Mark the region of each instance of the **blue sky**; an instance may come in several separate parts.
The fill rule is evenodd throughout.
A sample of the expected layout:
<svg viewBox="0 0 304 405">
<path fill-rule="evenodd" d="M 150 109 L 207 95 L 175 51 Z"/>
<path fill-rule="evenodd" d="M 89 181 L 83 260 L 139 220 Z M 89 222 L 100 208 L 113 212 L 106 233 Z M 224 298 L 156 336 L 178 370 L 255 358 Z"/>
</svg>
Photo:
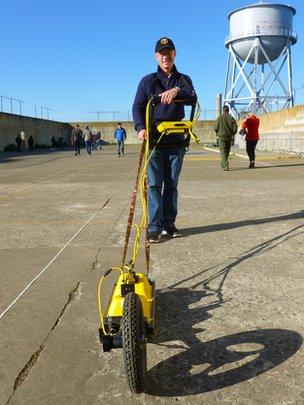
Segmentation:
<svg viewBox="0 0 304 405">
<path fill-rule="evenodd" d="M 23 114 L 33 116 L 37 105 L 37 115 L 41 113 L 41 105 L 56 110 L 48 113 L 55 119 L 62 121 L 76 121 L 95 120 L 98 114 L 88 114 L 89 111 L 118 111 L 125 114 L 117 114 L 121 120 L 130 112 L 138 83 L 142 76 L 155 71 L 154 46 L 157 39 L 166 35 L 173 39 L 177 49 L 176 66 L 181 72 L 189 74 L 193 81 L 203 109 L 215 109 L 215 94 L 223 91 L 227 56 L 224 40 L 228 32 L 227 14 L 233 10 L 256 2 L 245 0 L 217 0 L 209 1 L 197 0 L 166 2 L 159 0 L 148 2 L 140 0 L 131 1 L 73 0 L 53 0 L 48 2 L 39 0 L 11 0 L 1 2 L 1 11 L 0 94 L 23 100 Z M 304 84 L 304 0 L 291 0 L 289 4 L 298 9 L 294 21 L 294 29 L 299 35 L 298 43 L 292 48 L 294 85 L 297 88 Z M 297 92 L 297 103 L 304 103 L 304 88 Z M 112 119 L 114 114 L 102 113 L 101 119 Z M 9 111 L 10 107 L 4 99 L 4 110 Z M 18 111 L 18 105 L 14 103 L 14 110 Z M 278 1 L 268 1 L 272 3 L 285 3 Z M 47 114 L 44 108 L 43 115 Z"/>
</svg>

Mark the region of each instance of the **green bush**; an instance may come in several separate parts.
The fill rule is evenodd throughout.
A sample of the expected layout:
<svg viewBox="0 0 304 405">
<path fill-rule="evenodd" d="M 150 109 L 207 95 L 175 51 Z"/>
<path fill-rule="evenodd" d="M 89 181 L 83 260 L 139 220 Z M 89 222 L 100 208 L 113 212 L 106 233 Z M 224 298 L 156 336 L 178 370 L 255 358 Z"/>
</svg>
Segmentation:
<svg viewBox="0 0 304 405">
<path fill-rule="evenodd" d="M 49 145 L 44 144 L 40 144 L 36 143 L 34 145 L 34 149 L 45 149 L 49 148 Z"/>
<path fill-rule="evenodd" d="M 5 146 L 4 149 L 5 152 L 18 151 L 18 149 L 16 145 L 14 144 L 9 144 Z"/>
</svg>

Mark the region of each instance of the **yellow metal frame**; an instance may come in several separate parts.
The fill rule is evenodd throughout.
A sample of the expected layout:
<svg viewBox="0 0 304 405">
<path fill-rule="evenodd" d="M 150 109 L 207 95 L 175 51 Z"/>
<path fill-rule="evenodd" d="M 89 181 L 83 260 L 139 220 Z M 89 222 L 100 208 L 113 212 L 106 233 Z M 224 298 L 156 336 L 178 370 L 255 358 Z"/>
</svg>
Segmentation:
<svg viewBox="0 0 304 405">
<path fill-rule="evenodd" d="M 165 135 L 175 134 L 180 133 L 185 133 L 192 129 L 193 123 L 193 121 L 163 121 L 165 122 L 161 122 L 157 127 L 157 130 L 161 133 L 165 133 Z"/>
<path fill-rule="evenodd" d="M 192 129 L 196 121 L 196 120 L 191 121 L 187 120 L 185 121 L 165 121 L 158 124 L 157 128 L 158 132 L 162 134 L 162 136 L 172 135 L 179 134 L 189 134 L 193 140 L 197 143 L 199 143 L 199 138 L 193 133 Z"/>
<path fill-rule="evenodd" d="M 154 291 L 154 283 L 150 281 L 146 275 L 142 273 L 136 273 L 136 281 L 133 285 L 134 285 L 134 291 L 139 297 L 141 301 L 143 310 L 143 314 L 145 319 L 148 324 L 152 323 L 154 319 Z M 121 274 L 118 280 L 112 294 L 108 308 L 106 312 L 106 318 L 111 317 L 122 317 L 123 308 L 124 296 L 122 296 L 122 284 L 125 284 L 125 275 Z M 131 286 L 133 284 L 126 284 Z"/>
</svg>

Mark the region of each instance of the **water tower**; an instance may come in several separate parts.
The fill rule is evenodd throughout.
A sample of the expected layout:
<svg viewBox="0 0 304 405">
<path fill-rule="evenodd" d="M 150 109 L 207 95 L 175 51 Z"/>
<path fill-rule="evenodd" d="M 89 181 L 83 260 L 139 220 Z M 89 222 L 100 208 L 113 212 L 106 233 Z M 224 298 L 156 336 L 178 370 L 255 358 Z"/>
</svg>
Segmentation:
<svg viewBox="0 0 304 405">
<path fill-rule="evenodd" d="M 293 31 L 293 18 L 296 13 L 295 9 L 289 5 L 265 3 L 261 2 L 234 11 L 229 14 L 230 32 L 224 44 L 229 49 L 225 85 L 224 104 L 228 104 L 233 112 L 239 116 L 244 111 L 252 111 L 261 114 L 284 108 L 293 106 L 294 99 L 293 94 L 292 79 L 291 46 L 297 42 L 297 36 Z"/>
</svg>

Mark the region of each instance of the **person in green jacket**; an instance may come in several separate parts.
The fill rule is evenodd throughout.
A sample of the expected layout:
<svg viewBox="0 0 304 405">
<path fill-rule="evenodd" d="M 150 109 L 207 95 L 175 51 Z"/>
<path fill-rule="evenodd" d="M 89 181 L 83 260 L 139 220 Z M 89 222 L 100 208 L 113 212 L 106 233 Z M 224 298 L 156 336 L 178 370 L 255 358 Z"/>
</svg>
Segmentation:
<svg viewBox="0 0 304 405">
<path fill-rule="evenodd" d="M 232 141 L 234 136 L 237 132 L 238 127 L 235 119 L 230 115 L 229 111 L 229 107 L 225 105 L 223 108 L 223 113 L 217 119 L 214 128 L 218 141 L 220 151 L 221 159 L 221 168 L 226 171 L 229 170 L 229 166 L 228 159 Z"/>
</svg>

